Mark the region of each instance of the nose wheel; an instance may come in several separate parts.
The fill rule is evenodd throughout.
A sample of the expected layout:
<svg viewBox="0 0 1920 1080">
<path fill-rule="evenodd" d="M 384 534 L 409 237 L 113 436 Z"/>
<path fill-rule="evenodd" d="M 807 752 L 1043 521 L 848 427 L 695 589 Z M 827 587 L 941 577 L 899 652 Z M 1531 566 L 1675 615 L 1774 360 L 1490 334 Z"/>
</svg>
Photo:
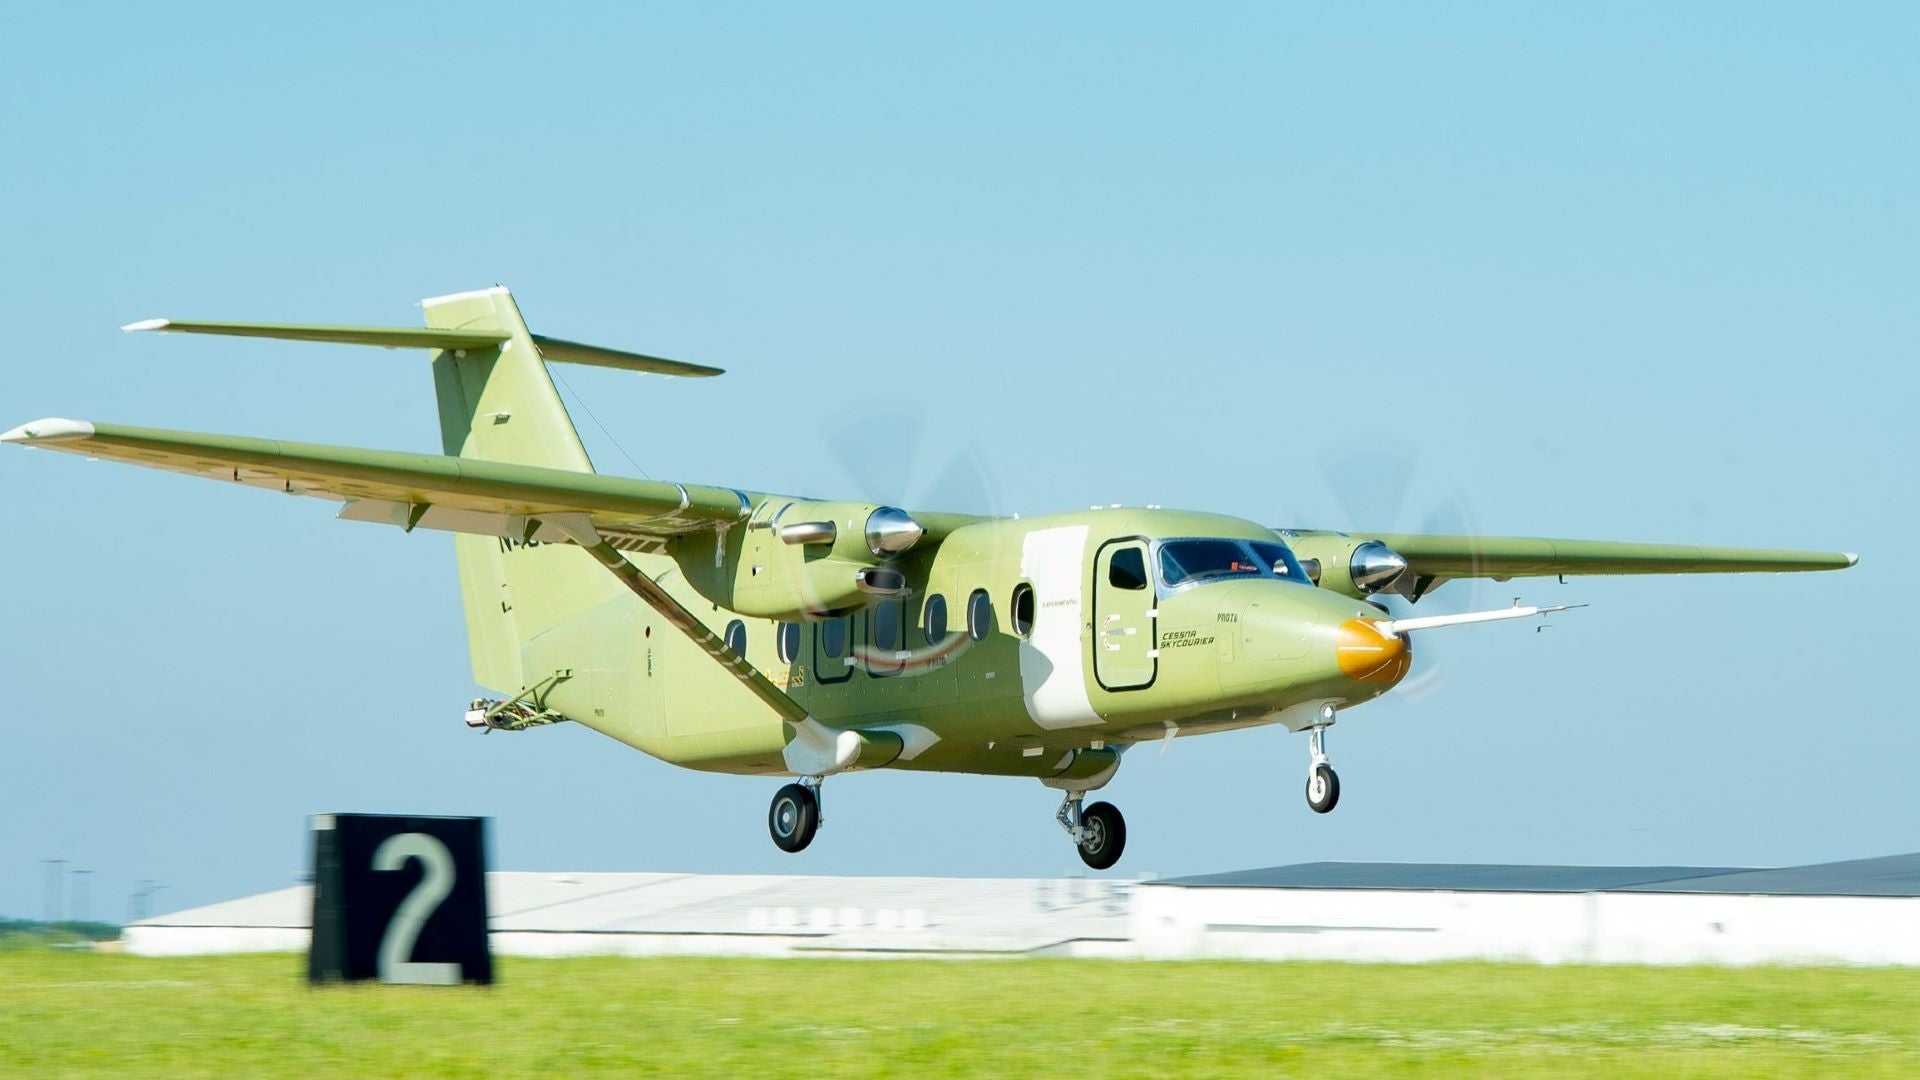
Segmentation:
<svg viewBox="0 0 1920 1080">
<path fill-rule="evenodd" d="M 1337 804 L 1340 792 L 1339 780 L 1325 752 L 1325 726 L 1315 726 L 1309 729 L 1310 738 L 1309 747 L 1311 756 L 1308 779 L 1306 785 L 1306 798 L 1309 808 L 1322 815 L 1331 812 Z"/>
<path fill-rule="evenodd" d="M 1337 775 L 1331 766 L 1322 764 L 1313 767 L 1306 785 L 1306 797 L 1309 807 L 1317 813 L 1325 814 L 1333 810 L 1338 801 L 1340 789 Z"/>
<path fill-rule="evenodd" d="M 818 795 L 818 780 L 811 783 L 803 782 L 784 785 L 775 795 L 769 809 L 769 832 L 776 846 L 789 853 L 801 851 L 809 845 L 821 823 L 820 802 Z"/>
</svg>

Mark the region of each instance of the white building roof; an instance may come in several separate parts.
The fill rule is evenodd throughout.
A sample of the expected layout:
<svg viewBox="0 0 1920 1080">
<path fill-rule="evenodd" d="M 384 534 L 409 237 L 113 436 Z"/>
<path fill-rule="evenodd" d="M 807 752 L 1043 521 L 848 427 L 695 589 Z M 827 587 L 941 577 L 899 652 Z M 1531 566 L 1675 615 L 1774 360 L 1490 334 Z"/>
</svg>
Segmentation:
<svg viewBox="0 0 1920 1080">
<path fill-rule="evenodd" d="M 721 936 L 804 939 L 797 947 L 837 951 L 1029 952 L 1068 947 L 1077 942 L 1125 941 L 1129 883 L 1089 879 L 1019 879 L 708 875 L 656 873 L 557 873 L 497 871 L 488 873 L 490 928 L 495 935 L 551 935 L 563 951 L 583 951 L 580 936 Z M 311 929 L 312 887 L 303 885 L 145 919 L 129 927 L 135 940 L 159 928 Z"/>
</svg>

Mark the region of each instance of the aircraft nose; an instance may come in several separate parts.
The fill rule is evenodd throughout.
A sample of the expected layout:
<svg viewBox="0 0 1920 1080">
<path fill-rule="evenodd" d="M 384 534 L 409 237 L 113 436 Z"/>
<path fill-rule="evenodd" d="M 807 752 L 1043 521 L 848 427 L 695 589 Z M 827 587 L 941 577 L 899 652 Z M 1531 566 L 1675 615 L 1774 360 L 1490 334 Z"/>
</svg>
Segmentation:
<svg viewBox="0 0 1920 1080">
<path fill-rule="evenodd" d="M 1336 660 L 1343 674 L 1358 682 L 1379 685 L 1393 685 L 1404 677 L 1411 663 L 1410 646 L 1405 636 L 1384 632 L 1372 619 L 1350 618 L 1340 624 L 1335 633 Z"/>
</svg>

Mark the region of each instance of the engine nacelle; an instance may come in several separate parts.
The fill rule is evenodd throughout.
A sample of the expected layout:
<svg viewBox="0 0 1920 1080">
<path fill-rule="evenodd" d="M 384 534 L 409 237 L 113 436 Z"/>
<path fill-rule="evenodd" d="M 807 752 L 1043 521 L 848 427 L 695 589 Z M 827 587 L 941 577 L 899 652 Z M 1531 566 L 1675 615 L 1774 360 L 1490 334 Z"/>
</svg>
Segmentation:
<svg viewBox="0 0 1920 1080">
<path fill-rule="evenodd" d="M 1391 591 L 1402 582 L 1408 572 L 1407 559 L 1378 541 L 1331 532 L 1281 531 L 1282 535 L 1318 587 L 1359 599 L 1384 591 Z"/>
<path fill-rule="evenodd" d="M 772 500 L 753 515 L 746 527 L 730 528 L 716 557 L 717 537 L 697 533 L 676 539 L 669 549 L 689 583 L 708 600 L 746 616 L 790 620 L 844 613 L 907 592 L 906 575 L 892 563 L 915 546 L 926 530 L 902 509 L 871 503 Z"/>
</svg>

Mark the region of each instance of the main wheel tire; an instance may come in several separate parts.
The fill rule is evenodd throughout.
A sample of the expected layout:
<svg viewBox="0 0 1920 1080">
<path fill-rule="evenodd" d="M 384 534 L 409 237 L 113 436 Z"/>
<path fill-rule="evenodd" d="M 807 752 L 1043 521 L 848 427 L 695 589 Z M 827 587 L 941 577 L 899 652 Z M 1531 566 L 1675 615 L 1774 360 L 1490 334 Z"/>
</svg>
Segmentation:
<svg viewBox="0 0 1920 1080">
<path fill-rule="evenodd" d="M 1091 869 L 1102 870 L 1110 868 L 1120 859 L 1125 847 L 1126 833 L 1124 819 L 1119 811 L 1110 803 L 1100 802 L 1084 808 L 1081 814 L 1082 839 L 1078 846 L 1080 857 Z"/>
<path fill-rule="evenodd" d="M 807 847 L 813 838 L 818 826 L 818 804 L 813 792 L 805 786 L 797 783 L 783 786 L 775 795 L 770 806 L 768 823 L 770 834 L 776 846 L 787 852 L 798 852 Z"/>
<path fill-rule="evenodd" d="M 1309 807 L 1317 813 L 1324 814 L 1331 812 L 1337 804 L 1341 792 L 1337 775 L 1329 765 L 1322 764 L 1315 767 L 1306 785 L 1306 797 Z"/>
</svg>

